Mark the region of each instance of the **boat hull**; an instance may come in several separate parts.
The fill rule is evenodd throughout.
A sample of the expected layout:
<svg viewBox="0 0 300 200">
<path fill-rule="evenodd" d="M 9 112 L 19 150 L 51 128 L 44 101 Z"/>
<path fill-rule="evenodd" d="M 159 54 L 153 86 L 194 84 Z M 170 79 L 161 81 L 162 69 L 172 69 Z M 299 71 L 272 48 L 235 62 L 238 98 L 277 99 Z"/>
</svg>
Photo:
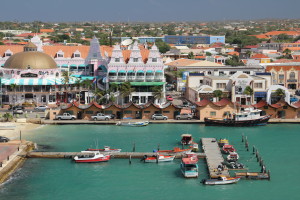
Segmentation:
<svg viewBox="0 0 300 200">
<path fill-rule="evenodd" d="M 156 159 L 156 157 L 149 157 L 145 159 L 145 162 L 148 163 L 164 162 L 170 162 L 174 160 L 175 156 L 170 156 L 160 159 Z"/>
<path fill-rule="evenodd" d="M 241 120 L 239 121 L 231 119 L 221 119 L 205 118 L 204 121 L 206 126 L 231 126 L 235 127 L 248 126 L 255 126 L 266 125 L 268 122 L 271 116 L 272 115 L 267 115 L 258 119 L 248 120 Z"/>
<path fill-rule="evenodd" d="M 106 155 L 106 156 L 99 158 L 76 158 L 75 156 L 74 161 L 77 163 L 95 163 L 102 162 L 106 162 L 110 160 L 110 155 Z"/>
<path fill-rule="evenodd" d="M 239 176 L 238 178 L 230 178 L 227 180 L 212 179 L 208 179 L 203 181 L 203 184 L 208 185 L 223 185 L 236 183 L 240 180 Z"/>
<path fill-rule="evenodd" d="M 181 171 L 184 177 L 187 178 L 197 178 L 199 174 L 198 171 L 198 165 L 196 164 L 192 165 L 188 165 L 181 163 Z"/>
</svg>

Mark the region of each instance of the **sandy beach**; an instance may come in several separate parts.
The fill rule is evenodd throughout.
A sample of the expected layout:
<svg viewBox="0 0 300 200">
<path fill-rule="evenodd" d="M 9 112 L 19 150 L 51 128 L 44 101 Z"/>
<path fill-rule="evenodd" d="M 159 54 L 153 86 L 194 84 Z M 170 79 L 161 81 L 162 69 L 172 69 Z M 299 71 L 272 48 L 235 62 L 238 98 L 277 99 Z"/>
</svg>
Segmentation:
<svg viewBox="0 0 300 200">
<path fill-rule="evenodd" d="M 7 137 L 12 140 L 19 139 L 20 135 L 20 130 L 22 134 L 23 135 L 29 133 L 30 133 L 30 131 L 37 128 L 41 126 L 40 124 L 26 123 L 21 123 L 7 122 L 2 122 L 1 121 L 0 126 L 15 126 L 15 128 L 10 130 L 1 130 L 0 128 L 0 136 L 4 136 Z"/>
</svg>

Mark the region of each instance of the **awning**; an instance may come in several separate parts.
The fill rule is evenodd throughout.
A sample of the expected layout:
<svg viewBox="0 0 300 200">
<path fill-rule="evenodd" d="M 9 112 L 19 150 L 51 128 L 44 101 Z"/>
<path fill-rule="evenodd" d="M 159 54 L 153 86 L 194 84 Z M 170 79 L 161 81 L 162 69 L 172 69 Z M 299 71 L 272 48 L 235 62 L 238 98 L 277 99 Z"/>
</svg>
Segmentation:
<svg viewBox="0 0 300 200">
<path fill-rule="evenodd" d="M 2 79 L 1 80 L 3 85 L 9 85 L 13 84 L 20 85 L 37 85 L 35 86 L 42 85 L 64 85 L 64 79 L 62 78 L 50 78 L 46 79 L 30 78 L 11 79 L 6 79 L 4 78 Z M 69 84 L 73 84 L 76 82 L 76 78 L 74 78 L 70 77 L 68 85 Z"/>
<path fill-rule="evenodd" d="M 126 71 L 124 70 L 121 70 L 117 72 L 121 73 L 126 73 Z"/>
<path fill-rule="evenodd" d="M 80 78 L 82 76 L 77 74 L 73 74 L 69 76 Z"/>
<path fill-rule="evenodd" d="M 73 64 L 71 65 L 69 66 L 71 67 L 77 67 L 77 65 Z"/>
<path fill-rule="evenodd" d="M 137 73 L 144 73 L 144 71 L 142 70 L 138 70 Z"/>
<path fill-rule="evenodd" d="M 255 99 L 257 97 L 262 97 L 263 98 L 267 96 L 267 92 L 255 92 L 254 95 Z"/>
<path fill-rule="evenodd" d="M 166 84 L 163 82 L 131 82 L 129 83 L 133 86 L 160 86 Z"/>
<path fill-rule="evenodd" d="M 79 67 L 86 67 L 86 65 L 82 64 L 80 64 Z"/>
<path fill-rule="evenodd" d="M 110 70 L 109 73 L 116 73 L 116 71 L 114 70 Z"/>
<path fill-rule="evenodd" d="M 149 73 L 153 73 L 153 71 L 152 70 L 148 70 L 145 72 Z"/>
<path fill-rule="evenodd" d="M 128 73 L 134 73 L 134 71 L 133 70 L 129 70 Z"/>
<path fill-rule="evenodd" d="M 81 80 L 93 80 L 95 78 L 92 76 L 81 76 L 81 78 L 80 76 Z"/>
<path fill-rule="evenodd" d="M 64 64 L 60 67 L 64 68 L 68 68 L 68 65 L 66 64 Z"/>
<path fill-rule="evenodd" d="M 162 73 L 162 70 L 157 70 L 156 73 Z"/>
</svg>

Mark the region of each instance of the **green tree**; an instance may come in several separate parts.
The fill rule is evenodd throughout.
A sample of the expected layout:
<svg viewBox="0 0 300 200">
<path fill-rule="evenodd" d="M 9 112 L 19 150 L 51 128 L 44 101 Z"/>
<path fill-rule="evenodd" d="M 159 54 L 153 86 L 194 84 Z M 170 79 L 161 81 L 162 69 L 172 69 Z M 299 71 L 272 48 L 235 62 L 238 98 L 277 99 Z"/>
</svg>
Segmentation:
<svg viewBox="0 0 300 200">
<path fill-rule="evenodd" d="M 187 59 L 194 59 L 195 57 L 193 52 L 189 52 L 187 57 L 189 58 Z"/>
<path fill-rule="evenodd" d="M 212 53 L 208 52 L 206 52 L 206 56 L 212 56 Z"/>
<path fill-rule="evenodd" d="M 218 98 L 216 99 L 218 100 L 222 97 L 223 93 L 221 90 L 215 90 L 213 91 L 214 97 Z"/>
<path fill-rule="evenodd" d="M 120 89 L 121 90 L 119 90 L 122 97 L 122 102 L 123 104 L 123 99 L 128 96 L 133 92 L 135 91 L 134 88 L 131 88 L 130 82 L 125 82 L 121 84 Z"/>
<path fill-rule="evenodd" d="M 10 87 L 14 93 L 14 96 L 13 101 L 14 99 L 13 104 L 16 105 L 16 100 L 17 98 L 16 94 L 16 90 L 18 87 L 18 85 L 16 84 L 10 84 Z"/>
<path fill-rule="evenodd" d="M 155 43 L 161 53 L 165 53 L 170 50 L 170 48 L 169 44 L 168 44 L 164 42 L 160 39 L 157 39 Z"/>
<path fill-rule="evenodd" d="M 66 89 L 70 81 L 70 72 L 68 71 L 63 71 L 62 74 L 62 83 L 64 84 L 64 88 Z"/>
<path fill-rule="evenodd" d="M 279 100 L 283 100 L 285 97 L 285 91 L 283 89 L 279 88 L 277 89 L 276 89 L 275 93 L 278 98 L 279 96 Z"/>
<path fill-rule="evenodd" d="M 154 98 L 159 100 L 163 98 L 164 97 L 163 90 L 162 86 L 154 86 L 153 88 L 152 86 L 152 91 Z"/>
<path fill-rule="evenodd" d="M 4 114 L 3 117 L 5 120 L 6 121 L 11 121 L 13 118 L 13 116 L 9 113 L 8 112 Z"/>
<path fill-rule="evenodd" d="M 291 50 L 287 48 L 283 51 L 284 55 L 284 58 L 288 59 L 292 59 Z"/>
<path fill-rule="evenodd" d="M 252 96 L 253 94 L 253 90 L 250 86 L 246 86 L 246 88 L 244 90 L 244 94 Z"/>
<path fill-rule="evenodd" d="M 239 58 L 237 55 L 232 55 L 231 58 L 226 60 L 225 63 L 226 65 L 235 66 L 244 66 L 244 64 Z"/>
</svg>

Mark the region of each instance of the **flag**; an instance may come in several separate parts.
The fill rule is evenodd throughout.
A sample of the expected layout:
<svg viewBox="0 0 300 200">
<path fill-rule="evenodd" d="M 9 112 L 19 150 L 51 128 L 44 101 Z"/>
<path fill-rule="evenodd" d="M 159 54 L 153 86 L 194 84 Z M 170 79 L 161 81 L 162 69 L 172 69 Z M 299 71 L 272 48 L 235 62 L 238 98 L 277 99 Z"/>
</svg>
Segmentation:
<svg viewBox="0 0 300 200">
<path fill-rule="evenodd" d="M 92 82 L 94 83 L 92 84 L 95 84 L 97 80 L 95 77 Z"/>
</svg>

